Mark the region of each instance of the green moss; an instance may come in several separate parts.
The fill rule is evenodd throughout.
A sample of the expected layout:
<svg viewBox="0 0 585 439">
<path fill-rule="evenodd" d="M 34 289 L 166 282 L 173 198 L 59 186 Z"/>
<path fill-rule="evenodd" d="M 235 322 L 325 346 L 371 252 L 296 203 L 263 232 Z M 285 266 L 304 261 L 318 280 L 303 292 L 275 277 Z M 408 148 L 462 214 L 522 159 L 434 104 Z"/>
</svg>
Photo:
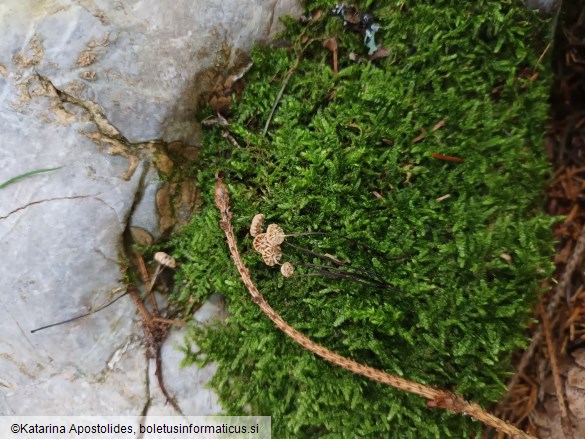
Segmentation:
<svg viewBox="0 0 585 439">
<path fill-rule="evenodd" d="M 225 324 L 190 331 L 206 360 L 188 350 L 186 361 L 217 361 L 220 367 L 212 383 L 228 413 L 244 414 L 246 406 L 254 413 L 272 416 L 273 438 L 468 437 L 482 427 L 468 418 L 426 408 L 424 401 L 341 370 L 302 350 L 275 328 L 250 299 L 230 259 L 212 199 L 215 172 L 220 170 L 232 194 L 235 228 L 244 257 L 261 292 L 292 326 L 338 353 L 415 381 L 451 389 L 486 406 L 501 396 L 511 369 L 509 361 L 512 350 L 526 343 L 523 334 L 530 307 L 538 295 L 538 280 L 551 276 L 552 220 L 542 213 L 543 190 L 549 170 L 542 146 L 550 74 L 546 61 L 538 67 L 539 78 L 528 79 L 545 45 L 546 24 L 524 9 L 522 1 L 493 1 L 387 2 L 377 8 L 375 2 L 361 2 L 381 21 L 376 40 L 391 51 L 391 56 L 371 63 L 351 63 L 349 53 L 368 54 L 361 35 L 344 31 L 341 20 L 329 18 L 305 26 L 287 19 L 291 48 L 254 48 L 254 67 L 247 73 L 245 93 L 233 106 L 229 128 L 242 147 L 232 147 L 218 127 L 206 130 L 196 180 L 205 195 L 202 211 L 173 243 L 182 268 L 178 275 L 179 297 L 202 299 L 217 291 L 226 295 L 231 315 Z M 330 232 L 287 239 L 296 244 L 341 258 L 358 267 L 376 271 L 400 292 L 315 276 L 282 279 L 277 268 L 266 267 L 252 249 L 248 228 L 253 215 L 261 212 L 288 232 Z M 265 138 L 261 133 L 285 76 L 302 52 L 302 58 L 291 77 Z M 321 47 L 323 38 L 338 38 L 340 70 L 336 77 L 331 68 L 331 53 Z M 289 260 L 313 261 L 293 248 L 284 247 Z M 461 163 L 436 160 L 433 153 L 464 158 Z M 314 1 L 307 8 L 331 7 L 330 2 Z M 433 132 L 432 127 L 445 118 L 445 125 Z M 425 129 L 425 139 L 412 142 Z M 500 255 L 510 255 L 512 264 Z"/>
</svg>

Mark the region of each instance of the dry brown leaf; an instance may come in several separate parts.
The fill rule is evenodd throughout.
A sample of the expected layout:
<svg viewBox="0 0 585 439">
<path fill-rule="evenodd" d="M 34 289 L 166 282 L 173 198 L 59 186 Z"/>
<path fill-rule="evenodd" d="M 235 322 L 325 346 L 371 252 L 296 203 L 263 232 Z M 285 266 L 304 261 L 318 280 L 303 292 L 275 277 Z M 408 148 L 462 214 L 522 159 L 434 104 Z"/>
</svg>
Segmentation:
<svg viewBox="0 0 585 439">
<path fill-rule="evenodd" d="M 572 367 L 568 373 L 567 380 L 567 384 L 570 386 L 582 389 L 585 389 L 585 368 L 577 367 Z"/>
<path fill-rule="evenodd" d="M 344 20 L 348 22 L 353 24 L 357 24 L 361 23 L 361 18 L 359 12 L 355 6 L 348 6 L 350 7 L 346 7 L 345 11 Z"/>
<path fill-rule="evenodd" d="M 210 100 L 210 102 L 209 102 L 211 106 L 216 112 L 220 113 L 224 113 L 228 110 L 230 105 L 231 105 L 232 100 L 231 96 L 213 96 Z"/>
<path fill-rule="evenodd" d="M 323 47 L 332 52 L 337 50 L 338 47 L 336 39 L 332 37 L 333 38 L 329 38 L 323 41 Z"/>
<path fill-rule="evenodd" d="M 570 412 L 577 418 L 582 420 L 585 419 L 585 391 L 581 389 L 575 387 L 567 386 L 566 391 L 567 402 Z"/>
<path fill-rule="evenodd" d="M 567 241 L 565 245 L 561 251 L 557 252 L 554 259 L 554 263 L 557 265 L 564 264 L 566 264 L 573 251 L 574 242 L 572 241 Z"/>
<path fill-rule="evenodd" d="M 378 50 L 373 54 L 368 57 L 368 58 L 370 61 L 374 61 L 374 60 L 387 57 L 390 55 L 390 51 L 387 50 L 383 48 L 378 48 Z"/>
<path fill-rule="evenodd" d="M 456 162 L 464 162 L 464 159 L 463 159 L 459 157 L 442 155 L 437 153 L 432 153 L 431 156 L 436 159 L 445 161 Z"/>
<path fill-rule="evenodd" d="M 338 58 L 338 53 L 337 51 L 338 47 L 336 39 L 332 37 L 327 39 L 323 42 L 323 47 L 332 52 L 333 54 L 333 70 L 336 75 L 338 72 L 338 63 L 337 56 Z"/>
<path fill-rule="evenodd" d="M 585 348 L 580 348 L 582 349 L 578 349 L 571 353 L 576 363 L 580 366 L 584 368 L 585 368 Z"/>
</svg>

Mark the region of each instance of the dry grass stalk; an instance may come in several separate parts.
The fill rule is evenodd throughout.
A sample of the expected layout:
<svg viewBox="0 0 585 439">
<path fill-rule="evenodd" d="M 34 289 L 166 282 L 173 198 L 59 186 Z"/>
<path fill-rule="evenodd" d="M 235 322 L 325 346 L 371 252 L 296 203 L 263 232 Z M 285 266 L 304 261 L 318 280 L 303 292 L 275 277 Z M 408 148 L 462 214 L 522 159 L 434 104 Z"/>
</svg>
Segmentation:
<svg viewBox="0 0 585 439">
<path fill-rule="evenodd" d="M 396 376 L 357 362 L 353 360 L 342 356 L 313 341 L 289 325 L 268 303 L 253 282 L 249 271 L 241 259 L 231 221 L 230 201 L 227 187 L 216 174 L 217 182 L 215 188 L 215 203 L 221 214 L 220 227 L 224 231 L 232 258 L 240 274 L 242 281 L 247 288 L 253 300 L 275 325 L 289 337 L 304 348 L 329 362 L 353 373 L 390 386 L 400 390 L 416 394 L 428 400 L 427 405 L 431 407 L 440 407 L 455 413 L 466 414 L 499 431 L 519 439 L 536 439 L 483 409 L 479 404 L 467 401 L 452 392 L 428 386 Z"/>
</svg>

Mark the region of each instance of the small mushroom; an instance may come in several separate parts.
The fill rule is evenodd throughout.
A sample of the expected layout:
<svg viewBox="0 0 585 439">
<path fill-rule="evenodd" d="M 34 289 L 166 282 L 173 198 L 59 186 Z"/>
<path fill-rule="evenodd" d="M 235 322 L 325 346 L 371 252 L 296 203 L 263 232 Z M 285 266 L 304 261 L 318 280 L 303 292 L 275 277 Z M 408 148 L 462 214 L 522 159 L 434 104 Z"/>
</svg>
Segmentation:
<svg viewBox="0 0 585 439">
<path fill-rule="evenodd" d="M 280 270 L 282 275 L 283 276 L 287 278 L 292 276 L 294 272 L 294 266 L 293 264 L 289 262 L 286 262 L 283 264 L 282 265 Z"/>
<path fill-rule="evenodd" d="M 266 265 L 271 266 L 278 264 L 282 256 L 282 252 L 279 246 L 272 246 L 261 253 L 263 259 Z"/>
<path fill-rule="evenodd" d="M 154 259 L 158 264 L 150 283 L 148 287 L 148 292 L 152 291 L 155 284 L 157 278 L 161 271 L 166 267 L 173 269 L 176 268 L 176 262 L 174 258 L 167 254 L 163 252 L 158 252 L 154 254 Z"/>
<path fill-rule="evenodd" d="M 163 265 L 172 269 L 176 269 L 176 262 L 174 258 L 173 258 L 169 255 L 163 252 L 159 252 L 155 253 L 154 258 L 159 264 Z"/>
<path fill-rule="evenodd" d="M 266 233 L 261 233 L 254 238 L 253 245 L 254 249 L 259 253 L 262 253 L 273 246 L 269 241 Z"/>
<path fill-rule="evenodd" d="M 253 219 L 251 225 L 250 230 L 250 234 L 252 237 L 256 237 L 258 235 L 262 233 L 265 218 L 265 214 L 256 214 Z"/>
<path fill-rule="evenodd" d="M 268 242 L 273 245 L 277 246 L 283 243 L 286 235 L 281 227 L 276 224 L 270 224 L 267 229 L 266 233 Z"/>
</svg>

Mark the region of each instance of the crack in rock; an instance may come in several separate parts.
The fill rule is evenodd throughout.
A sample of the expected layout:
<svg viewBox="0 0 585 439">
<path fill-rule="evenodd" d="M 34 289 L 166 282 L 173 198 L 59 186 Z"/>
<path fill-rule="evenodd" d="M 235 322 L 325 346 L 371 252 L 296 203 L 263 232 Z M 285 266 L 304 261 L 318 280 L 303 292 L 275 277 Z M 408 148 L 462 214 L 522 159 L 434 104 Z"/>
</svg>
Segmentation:
<svg viewBox="0 0 585 439">
<path fill-rule="evenodd" d="M 57 97 L 63 102 L 78 106 L 84 109 L 89 113 L 91 120 L 95 123 L 98 130 L 101 134 L 111 139 L 119 140 L 127 145 L 131 144 L 107 118 L 104 110 L 101 106 L 92 101 L 77 98 L 59 89 L 46 77 L 36 72 L 35 77 L 41 83 L 48 92 L 49 95 Z"/>
<path fill-rule="evenodd" d="M 152 144 L 154 141 L 146 142 L 139 142 L 135 143 L 131 142 L 109 121 L 102 106 L 92 101 L 75 97 L 68 93 L 56 87 L 49 78 L 36 72 L 32 77 L 39 83 L 41 92 L 36 91 L 36 95 L 45 95 L 55 100 L 51 109 L 56 116 L 62 121 L 66 123 L 70 123 L 80 119 L 78 116 L 72 115 L 64 109 L 64 104 L 69 104 L 80 108 L 86 111 L 90 121 L 94 123 L 96 128 L 96 132 L 80 132 L 95 143 L 109 145 L 108 153 L 114 155 L 119 155 L 127 158 L 130 162 L 127 170 L 122 177 L 125 181 L 131 178 L 139 163 L 139 158 L 137 154 L 142 147 Z"/>
<path fill-rule="evenodd" d="M 4 220 L 8 218 L 14 214 L 18 212 L 26 209 L 32 206 L 45 203 L 47 202 L 63 200 L 81 199 L 92 198 L 104 201 L 98 198 L 99 193 L 95 195 L 82 195 L 74 196 L 58 197 L 41 200 L 34 201 L 22 206 L 15 209 L 4 216 L 0 216 L 0 220 Z"/>
<path fill-rule="evenodd" d="M 48 77 L 36 73 L 26 81 L 20 84 L 22 99 L 26 101 L 31 100 L 31 95 L 44 95 L 55 100 L 51 109 L 62 123 L 70 123 L 81 119 L 78 115 L 73 115 L 64 108 L 64 103 L 81 108 L 87 112 L 89 120 L 95 124 L 96 131 L 81 131 L 83 135 L 97 144 L 107 145 L 109 154 L 123 156 L 130 161 L 128 168 L 122 177 L 125 180 L 129 180 L 133 175 L 141 159 L 147 154 L 153 155 L 160 154 L 166 156 L 165 150 L 169 144 L 161 139 L 153 139 L 137 142 L 132 142 L 121 133 L 108 119 L 102 106 L 90 100 L 78 98 L 56 87 Z M 28 91 L 31 79 L 36 80 L 39 85 L 32 92 Z"/>
</svg>

